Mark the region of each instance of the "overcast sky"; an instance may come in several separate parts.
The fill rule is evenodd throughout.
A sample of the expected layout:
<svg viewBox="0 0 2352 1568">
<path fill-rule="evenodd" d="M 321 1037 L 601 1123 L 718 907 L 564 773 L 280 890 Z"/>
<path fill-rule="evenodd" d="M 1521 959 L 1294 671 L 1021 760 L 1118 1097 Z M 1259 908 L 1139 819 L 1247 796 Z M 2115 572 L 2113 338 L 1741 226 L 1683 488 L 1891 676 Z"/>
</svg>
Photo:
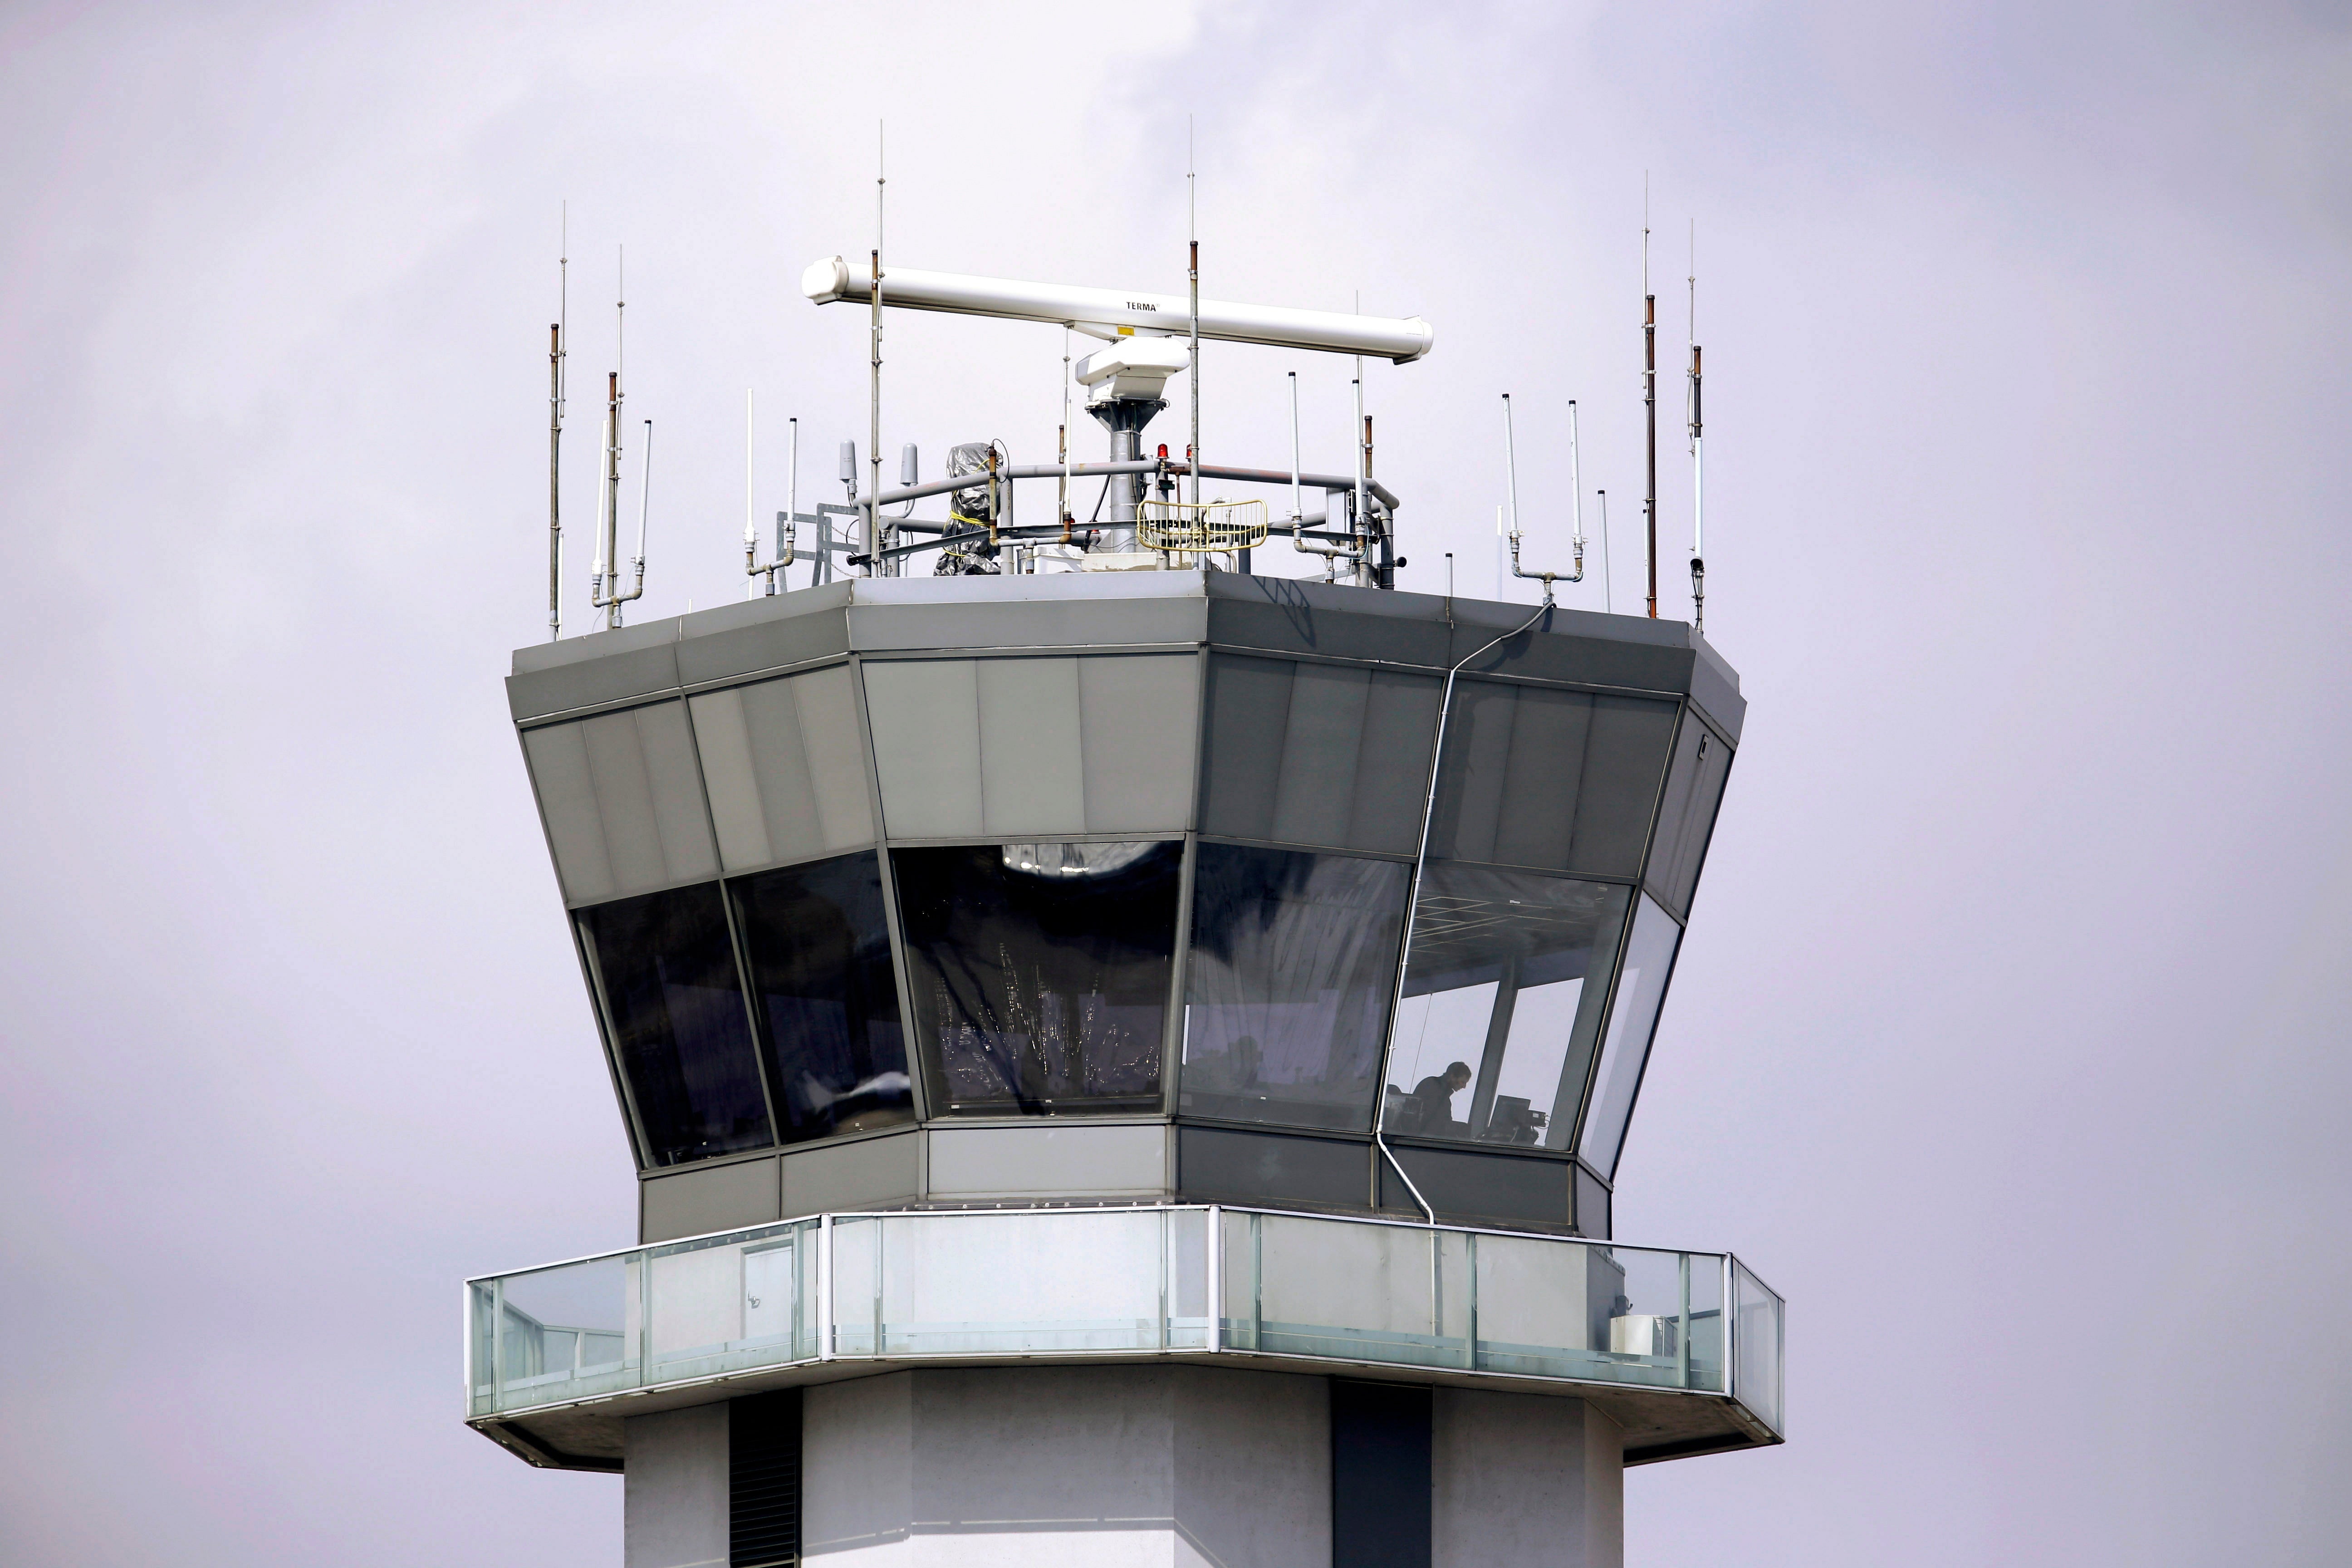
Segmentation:
<svg viewBox="0 0 2352 1568">
<path fill-rule="evenodd" d="M 888 120 L 890 249 L 907 266 L 1181 291 L 1187 114 L 1195 118 L 1204 291 L 1218 298 L 1426 316 L 1438 336 L 1426 362 L 1368 372 L 1381 478 L 1402 495 L 1407 587 L 1491 587 L 1503 391 L 1514 393 L 1530 553 L 1564 555 L 1566 404 L 1580 401 L 1586 488 L 1611 489 L 1614 605 L 1639 603 L 1641 226 L 1648 173 L 1664 364 L 1680 366 L 1693 220 L 1709 387 L 1709 629 L 1751 702 L 1744 744 L 1620 1178 L 1621 1239 L 1737 1250 L 1789 1299 L 1788 1447 L 1636 1469 L 1627 1479 L 1629 1564 L 2337 1563 L 2352 1522 L 2347 1152 L 2347 286 L 2352 258 L 2352 29 L 2337 5 L 1888 7 L 1819 6 L 164 6 L 10 5 L 0 12 L 0 542 L 9 600 L 0 628 L 0 1560 L 28 1564 L 618 1564 L 619 1482 L 527 1468 L 460 1425 L 459 1279 L 633 1241 L 633 1174 L 501 696 L 509 649 L 543 635 L 545 341 L 568 199 L 574 394 L 609 369 L 614 247 L 627 246 L 630 409 L 658 426 L 646 617 L 739 596 L 742 390 L 761 393 L 761 508 L 782 506 L 782 416 L 800 415 L 813 477 L 865 422 L 863 313 L 798 296 L 809 260 L 872 244 L 875 121 Z M 1019 462 L 1051 457 L 1062 341 L 1054 329 L 911 316 L 891 322 L 885 445 L 1003 438 Z M 1210 458 L 1286 462 L 1282 372 L 1301 372 L 1310 466 L 1348 461 L 1344 363 L 1213 346 L 1203 374 Z M 1664 613 L 1683 616 L 1689 484 L 1666 442 Z M 574 395 L 568 505 L 592 516 L 595 408 Z M 573 552 L 570 615 L 585 626 L 585 548 Z"/>
</svg>

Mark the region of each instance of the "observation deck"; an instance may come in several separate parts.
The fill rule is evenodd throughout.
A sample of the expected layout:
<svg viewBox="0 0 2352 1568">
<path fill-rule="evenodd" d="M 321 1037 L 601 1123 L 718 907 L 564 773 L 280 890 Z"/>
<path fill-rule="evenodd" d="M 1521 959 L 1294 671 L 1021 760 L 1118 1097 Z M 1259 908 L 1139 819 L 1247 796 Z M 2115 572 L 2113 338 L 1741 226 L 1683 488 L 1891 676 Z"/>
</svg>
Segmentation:
<svg viewBox="0 0 2352 1568">
<path fill-rule="evenodd" d="M 1781 1441 L 1782 1301 L 1734 1257 L 1208 1205 L 1150 1207 L 835 1215 L 656 1246 L 469 1282 L 468 1422 L 536 1466 L 619 1469 L 627 1418 L 694 1404 L 910 1367 L 1178 1362 L 1579 1396 L 1618 1424 L 1628 1466 Z"/>
</svg>

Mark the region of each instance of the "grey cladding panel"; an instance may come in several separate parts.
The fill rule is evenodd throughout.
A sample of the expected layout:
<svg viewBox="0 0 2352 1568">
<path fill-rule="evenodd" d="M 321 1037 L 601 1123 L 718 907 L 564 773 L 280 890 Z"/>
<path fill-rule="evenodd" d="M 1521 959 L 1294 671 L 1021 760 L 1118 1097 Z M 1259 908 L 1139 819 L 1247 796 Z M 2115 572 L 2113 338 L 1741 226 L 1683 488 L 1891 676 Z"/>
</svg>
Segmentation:
<svg viewBox="0 0 2352 1568">
<path fill-rule="evenodd" d="M 1405 854 L 1417 850 L 1443 682 L 1434 678 L 1382 670 L 1371 675 L 1365 718 L 1365 731 L 1350 820 L 1351 842 L 1356 847 Z"/>
<path fill-rule="evenodd" d="M 1578 797 L 1570 870 L 1627 878 L 1636 874 L 1664 773 L 1675 721 L 1675 704 L 1649 700 L 1602 696 L 1595 697 L 1582 783 Z"/>
<path fill-rule="evenodd" d="M 588 901 L 611 895 L 615 881 L 604 847 L 603 825 L 592 782 L 581 724 L 569 724 L 526 731 L 523 739 L 532 784 L 545 821 L 559 876 L 567 901 Z"/>
<path fill-rule="evenodd" d="M 1086 826 L 1088 832 L 1180 831 L 1190 826 L 1198 718 L 1200 660 L 1194 654 L 1085 657 L 1077 660 L 1085 780 Z"/>
<path fill-rule="evenodd" d="M 1645 879 L 1646 887 L 1675 913 L 1687 914 L 1713 826 L 1733 753 L 1731 746 L 1706 728 L 1695 712 L 1686 712 L 1661 804 L 1657 829 Z"/>
<path fill-rule="evenodd" d="M 1636 873 L 1675 714 L 1674 703 L 1467 679 L 1457 684 L 1446 740 L 1446 761 L 1432 829 L 1432 853 L 1434 857 L 1626 878 Z"/>
<path fill-rule="evenodd" d="M 1179 1129 L 1179 1185 L 1183 1194 L 1291 1202 L 1362 1209 L 1370 1194 L 1370 1144 L 1206 1127 L 1183 1126 Z"/>
<path fill-rule="evenodd" d="M 1203 635 L 1204 605 L 1199 598 L 1141 598 L 1109 600 L 1026 600 L 998 604 L 987 603 L 862 605 L 851 613 L 856 647 L 866 650 L 1001 647 L 1071 647 L 1111 645 L 1198 643 Z"/>
<path fill-rule="evenodd" d="M 641 1243 L 649 1243 L 776 1221 L 780 1215 L 777 1162 L 772 1157 L 648 1177 L 641 1181 Z"/>
<path fill-rule="evenodd" d="M 575 904 L 648 891 L 715 876 L 718 864 L 683 702 L 672 701 L 526 732 L 525 742 L 567 900 Z"/>
<path fill-rule="evenodd" d="M 1270 837 L 1292 690 L 1292 662 L 1218 654 L 1210 662 L 1206 751 L 1202 760 L 1202 829 L 1213 834 L 1251 838 Z"/>
<path fill-rule="evenodd" d="M 812 661 L 847 651 L 848 638 L 845 609 L 836 605 L 814 613 L 782 616 L 757 624 L 685 638 L 677 648 L 678 678 L 688 686 Z"/>
<path fill-rule="evenodd" d="M 1077 661 L 1074 658 L 1014 658 L 976 660 L 976 688 L 980 716 L 981 784 L 984 830 L 991 835 L 1055 836 L 1085 832 L 1086 823 Z"/>
<path fill-rule="evenodd" d="M 1407 855 L 1415 848 L 1441 683 L 1433 678 L 1354 667 L 1217 655 L 1212 664 L 1209 752 L 1203 763 L 1203 830 L 1218 835 Z"/>
<path fill-rule="evenodd" d="M 911 1129 L 903 1133 L 831 1145 L 821 1144 L 790 1152 L 782 1156 L 782 1214 L 787 1219 L 826 1211 L 856 1210 L 912 1199 L 918 1193 L 918 1134 Z"/>
<path fill-rule="evenodd" d="M 1564 1226 L 1572 1223 L 1572 1162 L 1513 1155 L 1392 1145 L 1395 1154 L 1424 1198 L 1442 1218 L 1511 1221 Z M 1393 1171 L 1382 1164 L 1382 1207 L 1413 1208 L 1412 1198 Z"/>
<path fill-rule="evenodd" d="M 1371 671 L 1365 668 L 1313 664 L 1295 667 L 1286 739 L 1269 837 L 1288 842 L 1335 846 L 1348 842 Z"/>
<path fill-rule="evenodd" d="M 981 783 L 981 742 L 975 661 L 965 659 L 872 661 L 863 666 L 866 701 L 879 776 L 886 832 L 897 837 L 978 837 L 983 830 Z"/>
<path fill-rule="evenodd" d="M 862 846 L 872 838 L 871 819 L 847 668 L 844 666 L 698 696 L 690 701 L 719 846 L 728 871 L 737 871 Z"/>
<path fill-rule="evenodd" d="M 520 720 L 676 689 L 678 679 L 675 643 L 665 640 L 657 646 L 620 651 L 509 678 L 509 711 Z M 676 623 L 659 623 L 674 637 Z"/>
</svg>

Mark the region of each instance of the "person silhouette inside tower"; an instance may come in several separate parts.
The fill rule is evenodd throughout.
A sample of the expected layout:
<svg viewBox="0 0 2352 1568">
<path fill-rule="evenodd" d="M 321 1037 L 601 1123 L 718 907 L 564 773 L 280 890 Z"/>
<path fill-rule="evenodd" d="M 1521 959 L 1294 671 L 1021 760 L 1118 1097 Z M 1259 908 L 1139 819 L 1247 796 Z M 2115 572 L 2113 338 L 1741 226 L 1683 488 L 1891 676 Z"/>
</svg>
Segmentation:
<svg viewBox="0 0 2352 1568">
<path fill-rule="evenodd" d="M 1455 1126 L 1451 1112 L 1451 1099 L 1472 1081 L 1472 1071 L 1465 1062 L 1454 1061 L 1442 1074 L 1426 1077 L 1417 1084 L 1410 1100 L 1409 1131 L 1435 1134 L 1449 1131 Z"/>
</svg>

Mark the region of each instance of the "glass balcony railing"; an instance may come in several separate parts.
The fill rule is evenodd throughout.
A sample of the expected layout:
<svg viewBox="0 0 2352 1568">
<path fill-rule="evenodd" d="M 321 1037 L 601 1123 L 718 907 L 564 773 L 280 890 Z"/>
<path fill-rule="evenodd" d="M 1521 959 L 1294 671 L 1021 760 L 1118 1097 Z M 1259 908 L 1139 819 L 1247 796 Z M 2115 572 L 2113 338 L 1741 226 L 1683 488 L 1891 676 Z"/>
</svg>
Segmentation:
<svg viewBox="0 0 2352 1568">
<path fill-rule="evenodd" d="M 1782 1429 L 1782 1301 L 1735 1258 L 1557 1237 L 1211 1206 L 835 1215 L 682 1241 L 468 1282 L 468 1414 L 483 1418 L 752 1371 L 832 1361 L 1239 1353 L 1729 1395 L 1778 1435 Z"/>
</svg>

